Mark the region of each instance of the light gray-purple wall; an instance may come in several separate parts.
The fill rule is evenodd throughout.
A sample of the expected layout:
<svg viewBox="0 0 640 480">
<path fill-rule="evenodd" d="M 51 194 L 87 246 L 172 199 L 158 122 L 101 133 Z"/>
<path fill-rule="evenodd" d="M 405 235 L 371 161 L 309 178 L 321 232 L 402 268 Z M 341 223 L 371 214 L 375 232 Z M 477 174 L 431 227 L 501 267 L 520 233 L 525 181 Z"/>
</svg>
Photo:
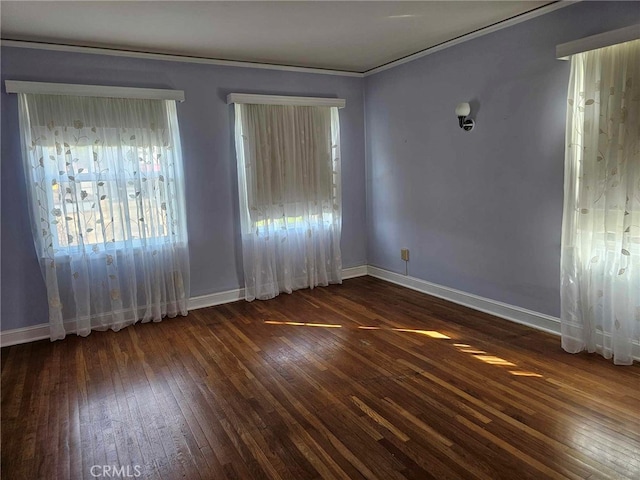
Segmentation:
<svg viewBox="0 0 640 480">
<path fill-rule="evenodd" d="M 565 106 L 569 63 L 555 60 L 555 44 L 640 22 L 638 2 L 583 2 L 363 79 L 262 70 L 2 47 L 2 83 L 6 79 L 183 89 L 188 100 L 178 106 L 185 162 L 193 296 L 234 289 L 243 286 L 231 109 L 224 103 L 227 92 L 346 97 L 348 107 L 341 111 L 344 209 L 342 246 L 344 267 L 369 264 L 397 272 L 405 271 L 398 252 L 401 247 L 411 248 L 410 275 L 439 284 L 555 316 L 559 315 L 559 257 L 562 198 Z M 21 168 L 16 96 L 5 94 L 2 86 L 1 239 L 2 331 L 47 322 L 46 296 L 29 229 L 23 173 Z M 472 133 L 460 131 L 453 110 L 459 101 L 470 101 L 477 126 Z M 367 159 L 365 165 L 365 122 Z"/>
<path fill-rule="evenodd" d="M 342 253 L 344 268 L 366 264 L 364 117 L 362 78 L 207 65 L 3 47 L 1 52 L 2 94 L 0 98 L 2 114 L 1 183 L 1 329 L 6 330 L 46 323 L 48 319 L 46 294 L 30 231 L 24 177 L 21 162 L 16 95 L 6 95 L 4 85 L 6 79 L 16 80 L 178 89 L 185 91 L 186 102 L 177 105 L 184 157 L 189 240 L 191 260 L 191 295 L 197 296 L 243 287 L 232 107 L 226 105 L 226 95 L 232 92 L 333 97 L 346 98 L 347 106 L 341 112 L 343 207 Z"/>
<path fill-rule="evenodd" d="M 400 258 L 400 247 L 410 248 L 409 276 L 554 316 L 559 316 L 559 279 L 566 100 L 570 63 L 555 59 L 555 45 L 640 22 L 639 2 L 582 2 L 365 78 L 367 158 L 367 190 L 368 264 L 404 274 L 404 263 Z M 454 112 L 457 102 L 469 101 L 477 125 L 471 133 L 459 129 Z"/>
</svg>

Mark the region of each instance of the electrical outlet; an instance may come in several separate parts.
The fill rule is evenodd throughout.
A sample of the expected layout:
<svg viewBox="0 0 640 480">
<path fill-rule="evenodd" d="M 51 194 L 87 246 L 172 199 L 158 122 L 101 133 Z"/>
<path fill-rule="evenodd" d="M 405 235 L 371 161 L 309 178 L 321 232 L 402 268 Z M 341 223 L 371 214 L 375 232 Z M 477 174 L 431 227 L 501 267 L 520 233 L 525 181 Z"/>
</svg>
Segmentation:
<svg viewBox="0 0 640 480">
<path fill-rule="evenodd" d="M 401 259 L 405 261 L 409 261 L 409 249 L 405 248 L 402 248 L 401 251 Z"/>
</svg>

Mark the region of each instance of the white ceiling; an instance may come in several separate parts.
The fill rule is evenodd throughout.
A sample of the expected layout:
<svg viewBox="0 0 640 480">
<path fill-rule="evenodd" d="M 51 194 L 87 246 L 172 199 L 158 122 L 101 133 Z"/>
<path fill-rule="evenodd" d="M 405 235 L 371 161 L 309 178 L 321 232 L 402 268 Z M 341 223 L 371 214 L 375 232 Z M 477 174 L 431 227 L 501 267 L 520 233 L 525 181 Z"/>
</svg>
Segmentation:
<svg viewBox="0 0 640 480">
<path fill-rule="evenodd" d="M 253 2 L 237 1 L 218 2 L 207 1 L 2 1 L 0 7 L 2 39 L 34 41 L 79 46 L 88 46 L 219 59 L 363 72 L 553 2 L 543 1 L 311 1 L 288 2 L 268 1 Z"/>
</svg>

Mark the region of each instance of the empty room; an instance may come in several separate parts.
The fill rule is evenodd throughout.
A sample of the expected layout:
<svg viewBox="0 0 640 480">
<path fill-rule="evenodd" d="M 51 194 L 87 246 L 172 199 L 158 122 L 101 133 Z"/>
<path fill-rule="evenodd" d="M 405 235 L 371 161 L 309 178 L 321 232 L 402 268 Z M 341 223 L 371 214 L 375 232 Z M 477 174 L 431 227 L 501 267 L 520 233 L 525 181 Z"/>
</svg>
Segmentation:
<svg viewBox="0 0 640 480">
<path fill-rule="evenodd" d="M 0 473 L 3 479 L 383 479 L 640 479 L 640 1 L 0 1 L 1 212 L 0 305 L 1 376 Z"/>
</svg>

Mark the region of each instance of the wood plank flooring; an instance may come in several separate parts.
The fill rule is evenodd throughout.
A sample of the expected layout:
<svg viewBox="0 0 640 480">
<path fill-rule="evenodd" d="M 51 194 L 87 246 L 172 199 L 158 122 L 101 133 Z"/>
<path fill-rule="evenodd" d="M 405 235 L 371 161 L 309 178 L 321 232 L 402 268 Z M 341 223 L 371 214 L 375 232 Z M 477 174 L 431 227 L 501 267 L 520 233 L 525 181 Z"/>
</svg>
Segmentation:
<svg viewBox="0 0 640 480">
<path fill-rule="evenodd" d="M 567 479 L 640 478 L 640 366 L 618 367 L 594 354 L 569 355 L 561 351 L 559 338 L 369 277 L 346 280 L 343 285 L 296 292 L 265 302 L 240 302 L 194 311 L 186 317 L 130 327 L 119 332 L 95 332 L 86 338 L 71 337 L 54 343 L 44 341 L 2 349 L 1 467 L 3 479 L 153 478 L 158 479 L 482 479 Z"/>
</svg>

